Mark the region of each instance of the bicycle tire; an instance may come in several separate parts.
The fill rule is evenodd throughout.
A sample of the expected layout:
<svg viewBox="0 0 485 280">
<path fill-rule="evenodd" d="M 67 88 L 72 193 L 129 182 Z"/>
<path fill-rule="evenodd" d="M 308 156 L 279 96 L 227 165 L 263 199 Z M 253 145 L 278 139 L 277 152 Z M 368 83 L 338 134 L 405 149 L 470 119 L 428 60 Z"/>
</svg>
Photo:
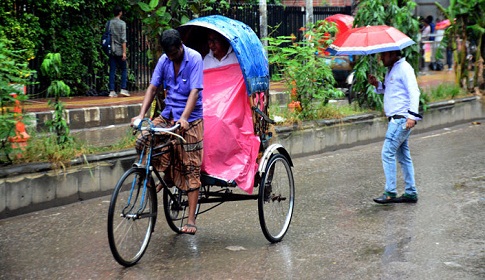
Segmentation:
<svg viewBox="0 0 485 280">
<path fill-rule="evenodd" d="M 170 228 L 176 233 L 182 233 L 181 229 L 185 223 L 184 222 L 188 217 L 188 198 L 186 194 L 175 187 L 169 188 L 163 188 L 163 206 L 165 217 Z M 195 214 L 196 218 L 200 208 L 200 204 L 198 202 Z M 175 201 L 170 197 L 169 192 L 171 192 L 174 198 L 178 199 Z"/>
<path fill-rule="evenodd" d="M 146 176 L 146 170 L 142 168 L 131 168 L 122 175 L 115 188 L 111 198 L 108 214 L 108 233 L 109 245 L 114 258 L 120 264 L 126 267 L 134 265 L 141 259 L 147 248 L 156 222 L 157 214 L 157 198 L 155 188 L 151 187 L 144 188 L 144 183 Z M 150 186 L 154 186 L 153 178 L 150 178 Z M 141 203 L 142 196 L 144 197 L 143 206 Z"/>
<path fill-rule="evenodd" d="M 258 197 L 258 211 L 261 228 L 266 239 L 272 243 L 280 242 L 286 233 L 290 225 L 294 208 L 294 203 L 295 191 L 293 174 L 288 160 L 283 154 L 273 154 L 270 158 L 262 176 Z"/>
</svg>

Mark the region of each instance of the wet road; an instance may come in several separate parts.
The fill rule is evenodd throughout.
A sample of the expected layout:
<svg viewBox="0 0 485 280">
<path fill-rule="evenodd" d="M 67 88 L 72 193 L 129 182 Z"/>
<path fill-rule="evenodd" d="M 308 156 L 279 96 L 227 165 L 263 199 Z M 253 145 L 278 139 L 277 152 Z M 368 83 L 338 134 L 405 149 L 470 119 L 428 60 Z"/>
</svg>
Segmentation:
<svg viewBox="0 0 485 280">
<path fill-rule="evenodd" d="M 485 123 L 481 125 L 468 124 L 412 136 L 410 146 L 415 165 L 417 186 L 420 192 L 419 203 L 384 206 L 373 203 L 371 199 L 381 193 L 384 180 L 380 159 L 381 142 L 373 144 L 295 159 L 296 201 L 295 212 L 289 231 L 281 243 L 269 245 L 259 227 L 256 201 L 230 202 L 200 216 L 198 220 L 199 232 L 194 236 L 173 234 L 166 224 L 163 215 L 159 215 L 156 229 L 146 254 L 135 267 L 123 268 L 115 262 L 109 250 L 106 232 L 106 219 L 109 196 L 11 218 L 0 221 L 0 279 L 485 279 Z"/>
</svg>

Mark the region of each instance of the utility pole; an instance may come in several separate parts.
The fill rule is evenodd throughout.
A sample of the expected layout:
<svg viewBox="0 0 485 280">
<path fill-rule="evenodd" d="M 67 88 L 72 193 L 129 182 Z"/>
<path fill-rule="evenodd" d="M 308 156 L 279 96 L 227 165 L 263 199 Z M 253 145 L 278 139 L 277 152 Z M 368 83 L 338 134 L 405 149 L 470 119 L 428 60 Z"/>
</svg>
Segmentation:
<svg viewBox="0 0 485 280">
<path fill-rule="evenodd" d="M 266 0 L 260 0 L 259 3 L 260 23 L 260 38 L 265 38 L 268 36 L 267 29 L 267 5 Z M 267 41 L 265 40 L 262 42 L 265 47 L 267 47 Z"/>
<path fill-rule="evenodd" d="M 313 0 L 306 0 L 306 25 L 308 26 L 313 23 Z"/>
</svg>

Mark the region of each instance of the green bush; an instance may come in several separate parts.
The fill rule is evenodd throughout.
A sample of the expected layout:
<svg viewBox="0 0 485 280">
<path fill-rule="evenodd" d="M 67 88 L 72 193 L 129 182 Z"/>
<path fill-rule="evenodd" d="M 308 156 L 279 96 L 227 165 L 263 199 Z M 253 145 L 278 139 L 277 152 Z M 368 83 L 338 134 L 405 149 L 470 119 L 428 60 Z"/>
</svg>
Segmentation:
<svg viewBox="0 0 485 280">
<path fill-rule="evenodd" d="M 313 25 L 307 26 L 304 33 L 304 40 L 297 42 L 295 37 L 289 36 L 283 36 L 264 38 L 268 41 L 269 65 L 275 65 L 278 72 L 273 74 L 275 77 L 283 80 L 290 96 L 292 102 L 296 107 L 296 112 L 298 119 L 313 119 L 318 118 L 319 111 L 326 105 L 331 98 L 340 98 L 344 96 L 342 92 L 334 87 L 335 81 L 330 65 L 324 62 L 322 50 L 331 42 L 331 33 L 335 34 L 336 30 L 335 24 L 324 21 L 320 21 Z"/>
<path fill-rule="evenodd" d="M 14 150 L 8 138 L 16 136 L 15 128 L 18 121 L 27 122 L 30 120 L 22 113 L 13 111 L 16 100 L 22 102 L 28 98 L 23 92 L 22 87 L 29 84 L 29 79 L 33 72 L 28 68 L 24 50 L 14 50 L 12 47 L 14 43 L 0 34 L 0 120 L 0 139 L 2 147 L 0 153 L 0 162 L 11 162 L 10 155 Z"/>
</svg>

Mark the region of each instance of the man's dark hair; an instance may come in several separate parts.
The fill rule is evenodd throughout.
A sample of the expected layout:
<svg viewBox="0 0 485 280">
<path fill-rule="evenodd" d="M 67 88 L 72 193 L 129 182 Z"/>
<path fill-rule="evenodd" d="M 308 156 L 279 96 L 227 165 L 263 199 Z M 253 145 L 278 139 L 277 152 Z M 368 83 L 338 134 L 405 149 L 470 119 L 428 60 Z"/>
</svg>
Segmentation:
<svg viewBox="0 0 485 280">
<path fill-rule="evenodd" d="M 123 11 L 121 7 L 120 6 L 116 6 L 113 10 L 113 14 L 115 17 L 119 15 L 121 11 L 122 12 Z"/>
<path fill-rule="evenodd" d="M 397 55 L 395 56 L 402 57 L 402 51 L 400 50 L 393 50 L 395 51 L 391 51 L 393 52 Z"/>
<path fill-rule="evenodd" d="M 162 34 L 161 40 L 161 44 L 164 51 L 166 52 L 175 47 L 179 47 L 183 44 L 182 43 L 179 32 L 177 30 L 173 29 L 168 29 L 170 30 L 165 30 Z"/>
</svg>

